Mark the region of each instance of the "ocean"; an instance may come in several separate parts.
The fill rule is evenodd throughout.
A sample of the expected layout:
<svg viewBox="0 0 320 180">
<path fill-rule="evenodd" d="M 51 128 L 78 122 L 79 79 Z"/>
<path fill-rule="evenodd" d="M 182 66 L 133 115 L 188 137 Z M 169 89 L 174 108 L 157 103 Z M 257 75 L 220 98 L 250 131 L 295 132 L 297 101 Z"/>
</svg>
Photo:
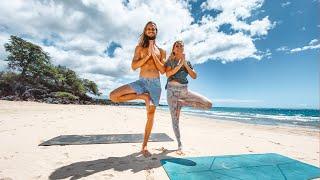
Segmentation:
<svg viewBox="0 0 320 180">
<path fill-rule="evenodd" d="M 270 108 L 257 108 L 223 107 L 215 107 L 209 110 L 199 110 L 187 107 L 183 107 L 181 112 L 185 113 L 199 116 L 203 116 L 219 120 L 234 121 L 253 124 L 274 125 L 304 126 L 305 127 L 315 128 L 320 129 L 320 110 L 314 109 L 292 109 Z M 157 109 L 161 109 L 169 111 L 168 106 L 161 106 Z"/>
</svg>

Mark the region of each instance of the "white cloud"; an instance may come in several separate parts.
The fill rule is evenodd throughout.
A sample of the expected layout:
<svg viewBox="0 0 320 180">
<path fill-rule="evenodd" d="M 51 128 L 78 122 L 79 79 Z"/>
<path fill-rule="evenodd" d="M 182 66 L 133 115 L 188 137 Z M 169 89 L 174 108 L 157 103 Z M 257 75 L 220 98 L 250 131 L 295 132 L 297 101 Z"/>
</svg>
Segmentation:
<svg viewBox="0 0 320 180">
<path fill-rule="evenodd" d="M 152 20 L 156 22 L 159 30 L 157 44 L 169 53 L 173 42 L 178 39 L 184 40 L 188 58 L 194 63 L 201 63 L 211 60 L 219 60 L 223 62 L 230 62 L 251 57 L 259 60 L 265 56 L 255 47 L 254 41 L 262 36 L 266 36 L 269 30 L 276 25 L 270 21 L 268 16 L 252 21 L 246 20 L 251 17 L 253 11 L 262 7 L 263 0 L 232 0 L 227 2 L 220 0 L 209 0 L 200 6 L 206 10 L 216 9 L 222 12 L 216 17 L 212 17 L 206 12 L 199 23 L 195 23 L 190 11 L 190 3 L 196 1 L 192 0 L 181 1 L 161 0 L 146 1 L 140 0 L 131 0 L 125 3 L 119 0 L 113 1 L 111 6 L 110 1 L 94 0 L 71 1 L 57 0 L 32 0 L 28 1 L 18 0 L 0 1 L 0 4 L 0 58 L 0 68 L 4 68 L 5 64 L 1 59 L 6 56 L 2 44 L 9 39 L 9 35 L 18 35 L 29 41 L 40 45 L 50 54 L 55 65 L 64 65 L 74 70 L 84 77 L 89 77 L 98 83 L 100 89 L 107 91 L 121 84 L 129 82 L 138 77 L 138 72 L 133 72 L 130 67 L 132 56 L 139 37 L 146 22 Z M 120 45 L 115 51 L 113 57 L 109 57 L 105 52 L 112 41 Z M 225 33 L 218 29 L 225 24 L 230 24 L 233 33 Z"/>
<path fill-rule="evenodd" d="M 109 94 L 105 92 L 109 92 L 114 89 L 122 85 L 123 83 L 124 82 L 120 79 L 112 77 L 99 74 L 86 73 L 82 73 L 81 75 L 83 78 L 90 79 L 94 79 L 95 82 L 98 86 L 100 90 L 103 94 Z"/>
<path fill-rule="evenodd" d="M 291 49 L 285 46 L 283 46 L 277 49 L 277 51 L 283 51 L 287 53 L 295 53 L 308 50 L 316 49 L 320 49 L 320 43 L 318 39 L 314 39 L 312 40 L 308 43 L 309 44 L 302 47 L 293 48 Z"/>
<path fill-rule="evenodd" d="M 232 27 L 236 30 L 241 30 L 250 32 L 251 36 L 261 36 L 266 35 L 268 34 L 268 30 L 273 29 L 271 28 L 275 27 L 276 23 L 271 23 L 268 18 L 268 17 L 269 16 L 265 17 L 261 20 L 256 20 L 252 22 L 249 24 L 246 23 L 241 21 L 234 22 L 232 23 Z"/>
<path fill-rule="evenodd" d="M 309 44 L 310 45 L 315 45 L 320 41 L 318 39 L 314 39 L 310 41 Z"/>
<path fill-rule="evenodd" d="M 291 54 L 292 53 L 308 50 L 313 49 L 319 49 L 320 48 L 320 44 L 316 44 L 318 45 L 306 46 L 305 46 L 301 48 L 295 48 L 290 50 Z"/>
<path fill-rule="evenodd" d="M 246 19 L 250 17 L 253 11 L 258 9 L 262 7 L 263 0 L 231 0 L 227 2 L 220 0 L 209 0 L 201 4 L 202 10 L 218 10 L 222 11 L 217 17 L 213 19 L 217 27 L 224 24 L 230 24 L 234 30 L 249 32 L 251 36 L 258 36 L 267 35 L 268 30 L 272 29 L 277 24 L 271 23 L 268 16 L 265 17 L 261 20 L 256 20 L 252 22 L 247 22 Z"/>
<path fill-rule="evenodd" d="M 268 59 L 271 59 L 272 54 L 270 49 L 266 49 L 266 51 L 265 52 L 261 52 L 262 56 Z"/>
<path fill-rule="evenodd" d="M 292 3 L 288 1 L 286 2 L 281 4 L 281 7 L 285 8 L 286 7 L 290 5 Z"/>
<path fill-rule="evenodd" d="M 201 4 L 201 8 L 209 10 L 213 9 L 220 10 L 223 12 L 221 13 L 225 15 L 229 14 L 230 18 L 232 16 L 234 16 L 237 18 L 247 18 L 251 16 L 251 12 L 256 9 L 261 7 L 263 3 L 263 0 L 230 0 L 227 2 L 226 2 L 222 0 L 209 0 Z"/>
<path fill-rule="evenodd" d="M 293 53 L 307 50 L 316 49 L 320 49 L 320 43 L 318 39 L 314 39 L 310 41 L 309 44 L 300 48 L 299 47 L 297 48 L 291 49 L 290 52 Z"/>
<path fill-rule="evenodd" d="M 253 43 L 251 38 L 247 36 L 242 33 L 238 33 L 231 35 L 227 35 L 223 33 L 217 32 L 212 32 L 211 34 L 207 34 L 202 38 L 198 37 L 197 39 L 190 39 L 189 44 L 186 48 L 190 59 L 195 63 L 202 63 L 210 59 L 218 59 L 222 61 L 229 62 L 249 57 L 260 59 L 260 57 L 254 53 L 257 51 Z M 197 31 L 206 31 L 206 28 L 202 28 L 201 30 L 198 29 L 188 30 L 195 35 Z M 182 36 L 185 34 L 183 32 Z"/>
<path fill-rule="evenodd" d="M 7 55 L 6 50 L 5 52 L 4 44 L 8 42 L 9 36 L 6 34 L 4 34 L 0 32 L 0 71 L 2 71 L 6 69 L 7 67 L 7 61 L 3 61 L 6 59 Z"/>
<path fill-rule="evenodd" d="M 276 49 L 278 51 L 288 51 L 290 49 L 286 46 L 283 46 Z"/>
</svg>

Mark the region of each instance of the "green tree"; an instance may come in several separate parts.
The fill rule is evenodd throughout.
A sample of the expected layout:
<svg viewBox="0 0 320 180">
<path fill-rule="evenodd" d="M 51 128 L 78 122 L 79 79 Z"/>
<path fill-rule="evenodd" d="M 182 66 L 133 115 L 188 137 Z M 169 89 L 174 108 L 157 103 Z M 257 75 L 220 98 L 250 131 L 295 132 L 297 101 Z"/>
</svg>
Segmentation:
<svg viewBox="0 0 320 180">
<path fill-rule="evenodd" d="M 18 71 L 20 79 L 27 82 L 28 84 L 32 84 L 38 86 L 43 86 L 47 88 L 52 92 L 67 92 L 75 95 L 81 97 L 85 98 L 87 92 L 91 93 L 95 95 L 101 95 L 98 91 L 97 85 L 92 81 L 85 79 L 80 79 L 74 71 L 63 66 L 55 66 L 51 63 L 49 54 L 43 51 L 41 47 L 16 36 L 11 36 L 9 43 L 4 44 L 6 51 L 10 53 L 5 60 L 8 61 L 8 67 L 13 70 Z M 1 74 L 0 78 L 6 77 Z M 8 80 L 4 81 L 8 83 Z M 0 81 L 1 83 L 5 82 Z"/>
<path fill-rule="evenodd" d="M 50 57 L 47 53 L 43 51 L 41 47 L 26 41 L 19 37 L 15 36 L 10 36 L 10 42 L 4 45 L 5 49 L 9 54 L 5 60 L 8 61 L 8 67 L 13 70 L 16 70 L 21 73 L 21 77 L 26 79 L 38 82 L 42 78 L 47 74 L 48 67 L 51 67 L 52 65 L 50 62 Z"/>
<path fill-rule="evenodd" d="M 99 93 L 97 85 L 92 81 L 88 80 L 89 79 L 84 79 L 83 82 L 87 92 L 91 93 L 95 95 L 101 95 L 101 93 Z"/>
</svg>

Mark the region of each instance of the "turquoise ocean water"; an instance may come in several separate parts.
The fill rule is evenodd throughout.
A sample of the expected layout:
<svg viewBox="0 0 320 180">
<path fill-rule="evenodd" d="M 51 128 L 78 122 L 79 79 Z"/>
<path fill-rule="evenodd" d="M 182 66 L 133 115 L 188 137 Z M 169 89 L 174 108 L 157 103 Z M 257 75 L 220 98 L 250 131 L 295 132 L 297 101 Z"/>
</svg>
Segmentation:
<svg viewBox="0 0 320 180">
<path fill-rule="evenodd" d="M 235 121 L 254 124 L 277 125 L 282 125 L 301 126 L 313 128 L 320 128 L 320 119 L 319 121 L 320 110 L 314 109 L 292 109 L 270 108 L 248 108 L 226 107 L 215 107 L 209 110 L 198 110 L 191 108 L 187 107 L 183 107 L 182 112 L 198 116 L 203 116 L 215 119 L 222 120 L 231 121 Z M 161 106 L 157 109 L 163 109 L 169 113 L 168 106 Z"/>
</svg>

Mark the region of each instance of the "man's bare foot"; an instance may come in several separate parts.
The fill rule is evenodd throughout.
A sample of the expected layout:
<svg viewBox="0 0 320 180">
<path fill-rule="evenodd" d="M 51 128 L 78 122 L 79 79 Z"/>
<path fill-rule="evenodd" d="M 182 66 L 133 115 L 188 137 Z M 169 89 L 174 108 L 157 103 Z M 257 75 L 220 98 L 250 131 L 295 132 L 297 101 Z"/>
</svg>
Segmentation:
<svg viewBox="0 0 320 180">
<path fill-rule="evenodd" d="M 146 146 L 142 148 L 141 152 L 144 156 L 145 157 L 150 157 L 151 155 L 152 154 L 148 151 Z"/>
</svg>

